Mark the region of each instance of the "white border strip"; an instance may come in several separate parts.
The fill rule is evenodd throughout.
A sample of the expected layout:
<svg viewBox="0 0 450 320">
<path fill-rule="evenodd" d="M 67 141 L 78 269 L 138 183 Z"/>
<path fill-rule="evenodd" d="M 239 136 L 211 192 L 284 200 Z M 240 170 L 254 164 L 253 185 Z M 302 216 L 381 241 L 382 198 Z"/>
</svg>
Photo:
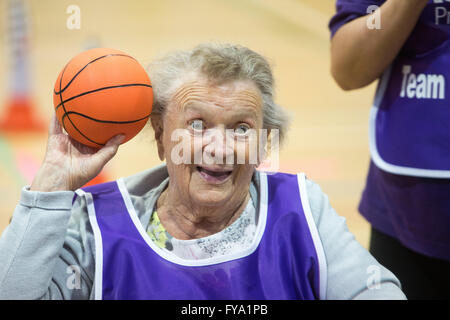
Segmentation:
<svg viewBox="0 0 450 320">
<path fill-rule="evenodd" d="M 327 282 L 327 265 L 326 258 L 318 230 L 316 225 L 310 208 L 309 203 L 306 186 L 306 177 L 304 173 L 298 173 L 297 176 L 299 191 L 303 208 L 305 215 L 309 228 L 311 236 L 313 240 L 317 256 L 319 265 L 319 285 L 320 289 L 319 295 L 321 300 L 326 300 Z"/>
<path fill-rule="evenodd" d="M 176 264 L 186 266 L 201 266 L 212 265 L 245 257 L 253 253 L 257 248 L 261 240 L 264 233 L 267 220 L 267 204 L 268 200 L 267 179 L 266 174 L 261 172 L 260 175 L 260 204 L 259 219 L 254 240 L 250 247 L 242 251 L 236 253 L 217 257 L 195 260 L 191 260 L 183 259 L 167 252 L 157 246 L 151 239 L 145 230 L 136 212 L 125 184 L 122 178 L 117 180 L 119 188 L 130 216 L 136 228 L 142 237 L 152 250 L 164 259 Z"/>
<path fill-rule="evenodd" d="M 382 159 L 377 149 L 376 142 L 376 134 L 375 125 L 378 109 L 378 107 L 372 106 L 370 113 L 370 121 L 369 144 L 370 152 L 373 160 L 376 165 L 381 169 L 388 172 L 395 174 L 402 175 L 419 177 L 438 178 L 445 179 L 450 178 L 450 171 L 444 170 L 438 170 L 422 169 L 409 167 L 405 167 L 391 164 Z"/>
<path fill-rule="evenodd" d="M 371 108 L 369 122 L 369 147 L 372 159 L 377 166 L 378 167 L 383 170 L 394 174 L 419 177 L 438 178 L 446 179 L 450 177 L 450 170 L 434 170 L 400 166 L 388 163 L 381 156 L 378 151 L 376 141 L 376 120 L 379 107 L 386 91 L 388 82 L 389 82 L 392 68 L 391 65 L 384 73 L 380 81 L 379 89 L 377 90 L 373 106 Z"/>
<path fill-rule="evenodd" d="M 75 192 L 80 196 L 84 196 L 86 200 L 87 209 L 90 223 L 93 231 L 95 242 L 95 271 L 94 290 L 94 294 L 95 300 L 102 300 L 102 292 L 103 288 L 102 284 L 103 270 L 103 249 L 101 232 L 97 222 L 95 209 L 93 201 L 92 194 L 79 189 Z"/>
</svg>

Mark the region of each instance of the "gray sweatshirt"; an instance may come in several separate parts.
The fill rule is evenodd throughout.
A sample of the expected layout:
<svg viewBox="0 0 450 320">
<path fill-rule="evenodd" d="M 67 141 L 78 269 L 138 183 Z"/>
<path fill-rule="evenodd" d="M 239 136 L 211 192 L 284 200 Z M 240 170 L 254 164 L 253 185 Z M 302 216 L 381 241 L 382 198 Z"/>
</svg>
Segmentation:
<svg viewBox="0 0 450 320">
<path fill-rule="evenodd" d="M 94 299 L 95 251 L 95 240 L 89 220 L 84 197 L 78 197 L 73 201 L 75 193 L 70 191 L 52 192 L 41 192 L 29 191 L 29 187 L 23 187 L 20 200 L 15 210 L 10 224 L 0 237 L 0 299 Z M 355 239 L 346 226 L 345 219 L 336 214 L 327 197 L 318 185 L 307 179 L 306 186 L 309 203 L 324 251 L 327 265 L 327 284 L 326 295 L 327 299 L 405 299 L 398 280 L 391 272 L 379 264 Z M 162 165 L 123 179 L 141 223 L 146 231 L 157 199 L 167 183 L 168 175 L 166 166 Z M 250 189 L 252 201 L 257 203 L 259 198 L 259 173 L 255 172 Z"/>
</svg>

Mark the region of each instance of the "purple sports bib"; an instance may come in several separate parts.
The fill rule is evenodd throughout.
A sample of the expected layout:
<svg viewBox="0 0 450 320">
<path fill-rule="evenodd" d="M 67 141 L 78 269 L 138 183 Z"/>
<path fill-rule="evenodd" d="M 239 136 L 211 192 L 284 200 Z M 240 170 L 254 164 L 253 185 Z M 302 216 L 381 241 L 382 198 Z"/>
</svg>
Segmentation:
<svg viewBox="0 0 450 320">
<path fill-rule="evenodd" d="M 138 218 L 123 180 L 116 181 L 89 187 L 76 193 L 86 197 L 90 221 L 94 232 L 96 246 L 95 277 L 95 299 L 291 299 L 325 299 L 326 287 L 326 266 L 325 257 L 319 236 L 308 204 L 304 175 L 272 174 L 260 173 L 261 181 L 258 225 L 255 237 L 251 247 L 235 254 L 200 260 L 185 260 L 174 256 L 157 247 L 148 236 Z"/>
<path fill-rule="evenodd" d="M 416 27 L 410 37 L 393 63 L 384 74 L 379 84 L 371 113 L 370 130 L 370 146 L 372 158 L 378 167 L 390 173 L 414 176 L 438 178 L 450 178 L 450 2 L 434 0 L 429 3 L 422 14 Z"/>
</svg>

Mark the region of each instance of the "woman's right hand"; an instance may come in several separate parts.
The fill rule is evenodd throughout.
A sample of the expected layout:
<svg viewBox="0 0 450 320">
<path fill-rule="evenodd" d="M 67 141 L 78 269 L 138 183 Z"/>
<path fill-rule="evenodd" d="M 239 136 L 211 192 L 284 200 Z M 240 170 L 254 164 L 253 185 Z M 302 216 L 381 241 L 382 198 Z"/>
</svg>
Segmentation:
<svg viewBox="0 0 450 320">
<path fill-rule="evenodd" d="M 116 153 L 120 144 L 124 140 L 124 135 L 118 135 L 112 138 L 100 149 L 96 149 L 82 144 L 67 135 L 63 130 L 54 113 L 50 126 L 46 152 L 44 160 L 31 185 L 30 190 L 46 192 L 55 191 L 73 191 L 81 187 L 98 175 L 105 165 Z"/>
</svg>

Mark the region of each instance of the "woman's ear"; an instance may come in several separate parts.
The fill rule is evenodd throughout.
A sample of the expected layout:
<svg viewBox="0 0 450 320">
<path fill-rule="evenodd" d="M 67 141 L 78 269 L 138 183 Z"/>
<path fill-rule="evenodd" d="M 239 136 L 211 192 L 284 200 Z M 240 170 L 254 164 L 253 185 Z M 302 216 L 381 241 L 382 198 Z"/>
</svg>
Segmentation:
<svg viewBox="0 0 450 320">
<path fill-rule="evenodd" d="M 156 115 L 151 115 L 150 119 L 152 127 L 155 133 L 155 139 L 157 144 L 158 154 L 159 157 L 161 161 L 165 160 L 163 142 L 162 140 L 163 136 L 163 124 L 162 117 L 163 116 L 159 115 L 154 114 Z"/>
<path fill-rule="evenodd" d="M 279 171 L 279 129 L 267 129 L 267 136 L 260 140 L 261 145 L 259 146 L 258 157 L 258 166 L 264 165 L 264 169 L 267 165 L 270 171 Z M 264 164 L 263 163 L 267 160 L 268 161 Z"/>
</svg>

